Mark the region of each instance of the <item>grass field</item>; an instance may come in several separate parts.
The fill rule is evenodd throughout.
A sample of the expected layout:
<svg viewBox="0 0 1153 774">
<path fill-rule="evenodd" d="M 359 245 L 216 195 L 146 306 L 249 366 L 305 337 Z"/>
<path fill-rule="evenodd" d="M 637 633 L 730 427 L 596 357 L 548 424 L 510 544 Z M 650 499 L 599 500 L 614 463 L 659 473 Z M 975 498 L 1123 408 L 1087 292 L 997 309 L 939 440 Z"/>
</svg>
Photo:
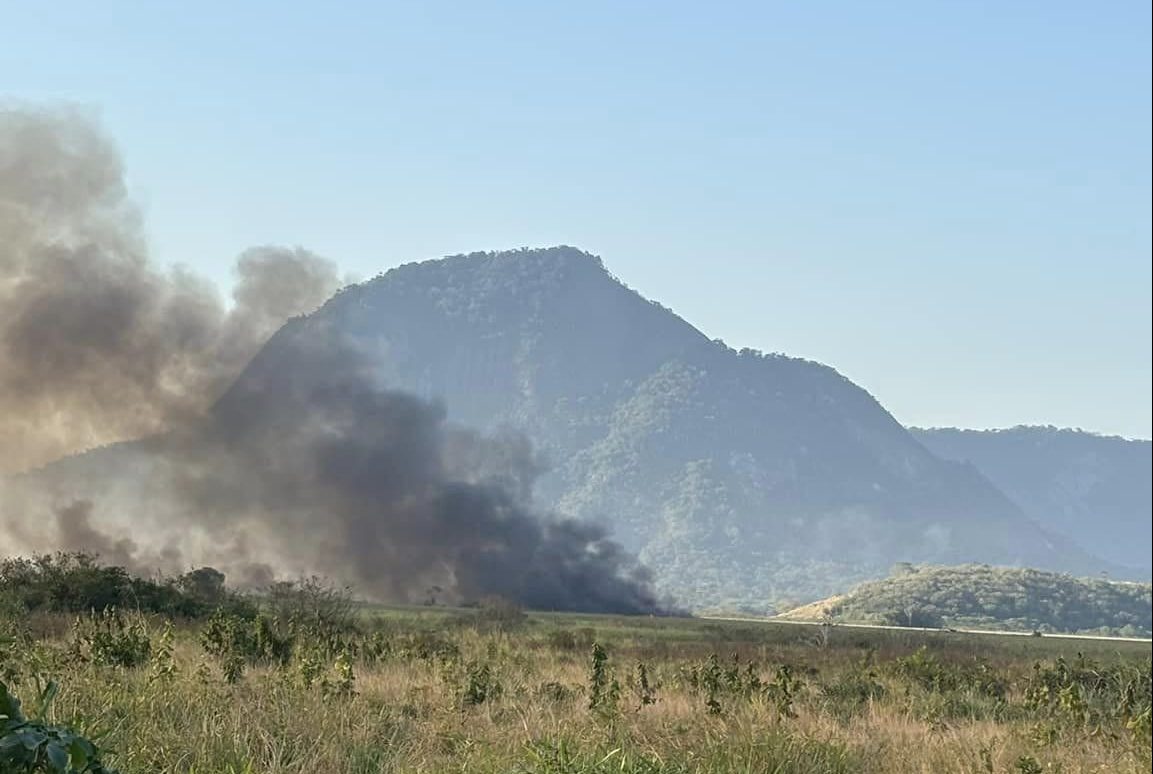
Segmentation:
<svg viewBox="0 0 1153 774">
<path fill-rule="evenodd" d="M 344 774 L 376 772 L 670 773 L 839 772 L 1149 772 L 1150 762 L 1150 648 L 1149 644 L 679 619 L 531 614 L 500 606 L 469 611 L 408 608 L 359 610 L 348 620 L 267 616 L 246 620 L 224 616 L 170 627 L 161 618 L 98 616 L 79 621 L 49 615 L 6 619 L 0 625 L 0 677 L 30 710 L 49 679 L 60 684 L 44 720 L 72 726 L 108 750 L 104 763 L 125 772 L 296 772 Z"/>
</svg>

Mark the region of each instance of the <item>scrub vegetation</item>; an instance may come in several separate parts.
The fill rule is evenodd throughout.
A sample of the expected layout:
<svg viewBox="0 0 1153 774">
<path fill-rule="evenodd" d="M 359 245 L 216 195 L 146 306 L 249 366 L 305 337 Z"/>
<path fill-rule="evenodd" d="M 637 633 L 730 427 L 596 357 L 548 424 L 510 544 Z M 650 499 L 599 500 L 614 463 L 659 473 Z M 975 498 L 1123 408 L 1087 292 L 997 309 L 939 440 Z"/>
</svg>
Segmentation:
<svg viewBox="0 0 1153 774">
<path fill-rule="evenodd" d="M 1150 770 L 1150 651 L 1148 643 L 1020 637 L 676 618 L 530 613 L 497 598 L 466 608 L 366 606 L 317 581 L 283 584 L 264 594 L 240 597 L 220 589 L 209 572 L 184 581 L 142 581 L 200 605 L 83 607 L 82 599 L 33 605 L 4 591 L 0 624 L 0 772 L 334 772 L 700 773 L 761 772 L 1146 772 Z M 90 573 L 95 567 L 76 557 L 43 561 Z"/>
</svg>

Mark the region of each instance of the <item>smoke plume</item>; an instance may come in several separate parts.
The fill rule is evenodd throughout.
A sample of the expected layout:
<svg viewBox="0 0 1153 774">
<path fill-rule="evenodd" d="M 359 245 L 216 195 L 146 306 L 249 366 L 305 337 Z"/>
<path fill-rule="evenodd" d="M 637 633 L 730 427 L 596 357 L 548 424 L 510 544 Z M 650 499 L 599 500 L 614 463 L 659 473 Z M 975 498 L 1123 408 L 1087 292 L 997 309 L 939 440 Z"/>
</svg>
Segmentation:
<svg viewBox="0 0 1153 774">
<path fill-rule="evenodd" d="M 440 588 L 444 599 L 462 602 L 496 594 L 536 608 L 649 612 L 658 608 L 646 572 L 598 527 L 573 521 L 538 518 L 527 500 L 539 467 L 523 439 L 489 437 L 447 424 L 443 408 L 406 393 L 379 389 L 363 359 L 322 330 L 300 321 L 292 332 L 293 366 L 306 376 L 283 382 L 243 378 L 217 406 L 200 436 L 185 438 L 168 452 L 174 490 L 215 533 L 261 546 L 284 563 L 344 579 L 376 598 L 418 601 Z"/>
<path fill-rule="evenodd" d="M 260 247 L 240 255 L 232 306 L 223 305 L 213 287 L 185 272 L 161 272 L 148 258 L 137 214 L 126 197 L 118 155 L 90 122 L 72 112 L 0 112 L 0 469 L 19 470 L 107 442 L 143 438 L 67 459 L 0 484 L 0 552 L 57 549 L 97 551 L 119 565 L 176 572 L 198 564 L 217 565 L 235 581 L 257 583 L 278 575 L 323 574 L 376 599 L 470 601 L 496 594 L 535 608 L 636 613 L 660 610 L 646 571 L 598 526 L 535 514 L 530 494 L 541 467 L 524 438 L 486 436 L 447 424 L 442 406 L 379 385 L 369 361 L 337 332 L 309 318 L 283 320 L 319 305 L 337 286 L 334 266 L 302 250 Z M 276 329 L 290 363 L 244 365 Z"/>
<path fill-rule="evenodd" d="M 138 213 L 127 198 L 121 161 L 113 146 L 89 120 L 75 111 L 0 110 L 0 472 L 26 469 L 68 453 L 116 440 L 158 432 L 200 417 L 220 391 L 287 316 L 313 310 L 337 288 L 335 265 L 303 250 L 263 247 L 243 253 L 237 263 L 238 282 L 229 308 L 212 285 L 182 270 L 163 271 L 150 261 Z"/>
</svg>

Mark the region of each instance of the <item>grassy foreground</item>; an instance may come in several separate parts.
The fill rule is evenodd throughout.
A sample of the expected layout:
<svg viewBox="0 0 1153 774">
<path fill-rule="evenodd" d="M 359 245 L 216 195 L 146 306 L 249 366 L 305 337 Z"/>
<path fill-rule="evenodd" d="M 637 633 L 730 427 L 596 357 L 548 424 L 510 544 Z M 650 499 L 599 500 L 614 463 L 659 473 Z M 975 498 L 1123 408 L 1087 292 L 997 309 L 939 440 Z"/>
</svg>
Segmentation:
<svg viewBox="0 0 1153 774">
<path fill-rule="evenodd" d="M 335 621 L 217 616 L 205 622 L 170 627 L 162 618 L 102 615 L 79 620 L 53 615 L 0 619 L 0 679 L 31 708 L 49 678 L 61 685 L 43 720 L 70 725 L 109 751 L 104 763 L 123 772 L 296 772 L 344 774 L 376 772 L 668 773 L 841 772 L 1150 772 L 1150 649 L 1149 644 L 986 637 L 956 633 L 869 631 L 833 627 L 533 614 L 498 607 L 478 611 L 374 610 L 357 615 L 354 630 Z"/>
</svg>

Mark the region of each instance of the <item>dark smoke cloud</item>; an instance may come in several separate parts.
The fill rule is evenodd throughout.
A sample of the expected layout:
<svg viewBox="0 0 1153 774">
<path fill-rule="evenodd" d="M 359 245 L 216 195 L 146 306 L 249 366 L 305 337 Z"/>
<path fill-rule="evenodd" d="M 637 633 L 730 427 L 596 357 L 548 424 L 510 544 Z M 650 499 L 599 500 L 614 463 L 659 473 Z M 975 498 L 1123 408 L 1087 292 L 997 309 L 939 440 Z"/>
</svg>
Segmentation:
<svg viewBox="0 0 1153 774">
<path fill-rule="evenodd" d="M 56 544 L 61 551 L 85 551 L 99 554 L 104 560 L 110 563 L 135 569 L 138 548 L 135 542 L 128 538 L 113 539 L 93 527 L 91 522 L 92 502 L 84 500 L 77 500 L 70 504 L 56 509 L 55 514 L 57 531 Z"/>
<path fill-rule="evenodd" d="M 138 214 L 127 197 L 121 161 L 113 146 L 84 115 L 73 111 L 0 109 L 0 472 L 24 469 L 75 451 L 122 438 L 158 432 L 199 417 L 257 348 L 289 316 L 314 309 L 338 287 L 334 265 L 303 250 L 258 247 L 240 255 L 232 307 L 226 307 L 212 285 L 182 270 L 164 271 L 150 261 Z"/>
<path fill-rule="evenodd" d="M 490 438 L 447 424 L 443 407 L 405 393 L 380 389 L 362 359 L 323 330 L 316 336 L 298 336 L 292 363 L 303 378 L 275 381 L 243 378 L 218 405 L 203 433 L 171 448 L 174 491 L 221 534 L 261 535 L 260 543 L 292 564 L 307 564 L 315 571 L 351 582 L 364 593 L 382 599 L 419 601 L 434 587 L 444 589 L 448 599 L 464 602 L 495 594 L 538 608 L 650 613 L 660 607 L 650 587 L 648 573 L 597 526 L 559 519 L 541 519 L 533 511 L 528 497 L 540 467 L 525 440 L 514 436 Z"/>
<path fill-rule="evenodd" d="M 265 583 L 275 575 L 321 574 L 354 585 L 367 596 L 383 600 L 421 601 L 435 588 L 442 599 L 465 602 L 496 594 L 535 608 L 636 613 L 660 610 L 646 571 L 598 526 L 536 515 L 531 508 L 531 488 L 541 468 L 527 440 L 515 435 L 485 436 L 446 424 L 443 406 L 379 386 L 366 360 L 337 333 L 310 319 L 293 321 L 276 335 L 290 359 L 273 365 L 256 363 L 217 401 L 217 397 L 285 318 L 319 305 L 336 287 L 333 265 L 299 249 L 257 248 L 240 255 L 232 306 L 226 309 L 211 286 L 183 272 L 162 272 L 149 262 L 135 212 L 126 198 L 120 161 L 105 138 L 76 113 L 0 112 L 0 470 L 26 468 L 69 452 L 113 440 L 152 437 L 68 459 L 0 485 L 0 551 L 61 549 L 95 551 L 128 568 L 180 571 L 194 564 L 214 564 L 242 583 Z"/>
</svg>

